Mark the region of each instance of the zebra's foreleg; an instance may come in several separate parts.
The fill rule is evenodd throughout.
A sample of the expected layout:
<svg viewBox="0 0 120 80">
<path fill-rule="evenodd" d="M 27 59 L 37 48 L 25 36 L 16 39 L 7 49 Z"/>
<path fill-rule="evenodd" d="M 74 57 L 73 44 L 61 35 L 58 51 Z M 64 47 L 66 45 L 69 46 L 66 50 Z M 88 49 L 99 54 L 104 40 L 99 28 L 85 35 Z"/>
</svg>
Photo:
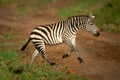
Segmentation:
<svg viewBox="0 0 120 80">
<path fill-rule="evenodd" d="M 84 63 L 84 60 L 80 57 L 78 49 L 76 48 L 75 41 L 75 37 L 71 39 L 72 48 L 77 55 L 78 55 L 77 59 L 78 59 L 80 63 Z"/>
<path fill-rule="evenodd" d="M 78 59 L 80 63 L 84 63 L 84 61 L 79 55 L 79 53 L 77 49 L 78 48 L 74 48 L 75 52 L 78 56 L 77 59 Z"/>
<path fill-rule="evenodd" d="M 62 55 L 62 58 L 66 58 L 70 56 L 70 55 L 73 51 L 71 48 L 70 52 L 67 53 Z"/>
<path fill-rule="evenodd" d="M 74 51 L 70 40 L 66 39 L 64 42 L 69 46 L 70 46 L 70 50 L 71 49 L 68 53 L 63 54 L 62 57 L 63 59 L 69 57 L 73 51 Z"/>
<path fill-rule="evenodd" d="M 70 54 L 74 51 L 77 55 L 78 56 L 77 59 L 78 59 L 80 63 L 84 63 L 84 61 L 79 55 L 78 49 L 76 48 L 75 43 L 75 37 L 71 37 L 73 38 L 66 40 L 66 43 L 69 47 L 70 45 L 71 50 L 69 54 L 67 54 L 66 54 L 62 56 L 66 58 L 66 55 L 68 58 L 69 55 Z"/>
</svg>

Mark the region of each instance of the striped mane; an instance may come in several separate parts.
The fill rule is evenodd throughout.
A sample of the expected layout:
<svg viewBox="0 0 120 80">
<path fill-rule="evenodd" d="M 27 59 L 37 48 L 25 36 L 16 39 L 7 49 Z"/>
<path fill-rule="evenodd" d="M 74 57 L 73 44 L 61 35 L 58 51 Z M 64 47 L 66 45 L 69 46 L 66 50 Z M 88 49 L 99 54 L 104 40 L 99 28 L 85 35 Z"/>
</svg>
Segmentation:
<svg viewBox="0 0 120 80">
<path fill-rule="evenodd" d="M 89 18 L 89 16 L 87 15 L 75 15 L 77 16 L 73 16 L 66 18 L 69 19 L 76 17 L 84 17 Z"/>
</svg>

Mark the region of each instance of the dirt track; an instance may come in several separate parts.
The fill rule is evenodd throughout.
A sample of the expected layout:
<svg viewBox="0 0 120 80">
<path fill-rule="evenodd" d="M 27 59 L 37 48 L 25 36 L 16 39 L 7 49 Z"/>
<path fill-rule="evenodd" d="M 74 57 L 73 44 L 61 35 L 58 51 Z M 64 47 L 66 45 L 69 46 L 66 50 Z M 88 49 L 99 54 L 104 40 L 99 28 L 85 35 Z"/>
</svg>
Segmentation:
<svg viewBox="0 0 120 80">
<path fill-rule="evenodd" d="M 50 59 L 60 65 L 57 66 L 59 69 L 61 65 L 62 66 L 66 65 L 70 67 L 78 76 L 82 77 L 86 76 L 92 80 L 120 80 L 120 35 L 119 33 L 115 33 L 101 32 L 101 33 L 100 37 L 96 38 L 91 34 L 88 32 L 84 30 L 79 30 L 77 34 L 77 47 L 79 51 L 81 56 L 84 60 L 85 62 L 84 64 L 80 64 L 77 60 L 76 58 L 76 54 L 73 53 L 71 56 L 65 59 L 62 59 L 62 54 L 67 53 L 69 49 L 65 44 L 63 44 L 55 46 L 47 46 L 47 55 Z M 17 35 L 19 36 L 19 40 L 26 39 L 27 39 L 31 30 L 37 25 L 42 24 L 46 24 L 55 22 L 59 20 L 59 19 L 56 14 L 57 12 L 57 8 L 54 7 L 56 6 L 60 9 L 59 5 L 57 5 L 50 4 L 52 9 L 53 10 L 49 11 L 45 14 L 44 9 L 46 9 L 49 7 L 47 6 L 43 7 L 41 11 L 43 11 L 43 13 L 39 13 L 39 12 L 30 16 L 20 17 L 21 18 L 10 19 L 10 18 L 14 16 L 10 16 L 9 15 L 9 20 L 7 16 L 0 18 L 0 24 L 0 31 L 6 31 L 8 27 L 6 26 L 12 26 L 12 33 L 13 35 Z M 26 58 L 25 60 L 29 61 L 32 52 L 31 49 L 31 47 L 33 51 L 33 46 L 29 46 L 29 48 L 23 53 L 26 53 Z M 41 57 L 41 59 L 37 58 L 36 60 L 37 64 L 39 61 L 39 64 L 44 61 Z M 48 16 L 51 15 L 51 17 Z M 1 26 L 5 26 L 3 27 L 1 27 Z M 65 3 L 68 4 L 70 3 Z M 23 45 L 22 43 L 21 46 Z"/>
</svg>

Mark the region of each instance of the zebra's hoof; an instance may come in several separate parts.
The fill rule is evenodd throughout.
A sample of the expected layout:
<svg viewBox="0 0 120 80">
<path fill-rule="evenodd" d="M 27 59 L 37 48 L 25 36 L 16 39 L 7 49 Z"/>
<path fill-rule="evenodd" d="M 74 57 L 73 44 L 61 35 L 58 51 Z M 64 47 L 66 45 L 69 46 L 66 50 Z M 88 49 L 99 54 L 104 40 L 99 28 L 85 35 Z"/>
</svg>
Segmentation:
<svg viewBox="0 0 120 80">
<path fill-rule="evenodd" d="M 53 62 L 51 62 L 50 65 L 52 66 L 57 65 Z"/>
<path fill-rule="evenodd" d="M 78 57 L 78 59 L 80 63 L 84 63 L 84 60 L 82 58 Z"/>
<path fill-rule="evenodd" d="M 66 58 L 70 56 L 68 54 L 64 54 L 63 53 L 62 58 Z"/>
</svg>

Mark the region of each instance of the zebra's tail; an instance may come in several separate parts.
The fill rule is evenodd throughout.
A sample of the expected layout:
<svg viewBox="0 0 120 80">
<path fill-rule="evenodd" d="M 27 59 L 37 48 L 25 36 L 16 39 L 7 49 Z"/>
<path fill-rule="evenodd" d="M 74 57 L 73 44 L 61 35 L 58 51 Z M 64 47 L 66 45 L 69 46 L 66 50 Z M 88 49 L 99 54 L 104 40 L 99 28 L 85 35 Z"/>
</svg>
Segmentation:
<svg viewBox="0 0 120 80">
<path fill-rule="evenodd" d="M 31 39 L 29 37 L 29 40 L 25 43 L 21 49 L 21 51 L 24 51 Z"/>
</svg>

